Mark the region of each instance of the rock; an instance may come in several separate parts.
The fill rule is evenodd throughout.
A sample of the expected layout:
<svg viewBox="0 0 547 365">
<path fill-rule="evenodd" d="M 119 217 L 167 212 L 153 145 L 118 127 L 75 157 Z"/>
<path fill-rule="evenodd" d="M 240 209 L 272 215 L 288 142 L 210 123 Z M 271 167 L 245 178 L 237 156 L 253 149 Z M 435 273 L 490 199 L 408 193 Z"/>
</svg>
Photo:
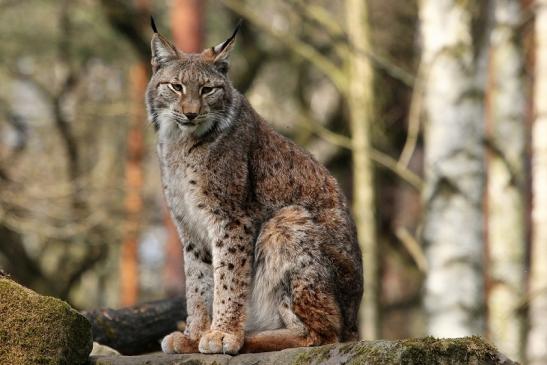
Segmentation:
<svg viewBox="0 0 547 365">
<path fill-rule="evenodd" d="M 517 364 L 500 353 L 480 337 L 470 337 L 454 339 L 437 339 L 429 337 L 425 338 L 391 341 L 384 340 L 376 341 L 366 341 L 329 345 L 312 348 L 303 348 L 289 349 L 277 352 L 254 354 L 244 354 L 232 357 L 227 355 L 205 355 L 201 354 L 169 355 L 158 353 L 138 356 L 96 357 L 91 357 L 91 364 L 96 365 L 237 365 L 252 365 L 288 364 L 301 365 L 307 364 L 320 365 L 336 365 L 340 364 L 355 365 L 361 364 L 372 365 L 422 365 L 426 364 L 445 365 L 463 364 L 484 365 L 506 365 Z"/>
<path fill-rule="evenodd" d="M 63 301 L 50 297 L 40 295 L 14 282 L 4 275 L 0 275 L 0 364 L 21 365 L 35 364 L 48 365 L 60 364 L 73 365 L 84 364 L 88 359 L 92 346 L 91 326 L 85 318 Z"/>
<path fill-rule="evenodd" d="M 92 352 L 91 350 L 90 356 L 119 356 L 120 354 L 118 351 L 108 346 L 104 345 L 101 344 L 97 342 L 93 342 Z"/>
</svg>

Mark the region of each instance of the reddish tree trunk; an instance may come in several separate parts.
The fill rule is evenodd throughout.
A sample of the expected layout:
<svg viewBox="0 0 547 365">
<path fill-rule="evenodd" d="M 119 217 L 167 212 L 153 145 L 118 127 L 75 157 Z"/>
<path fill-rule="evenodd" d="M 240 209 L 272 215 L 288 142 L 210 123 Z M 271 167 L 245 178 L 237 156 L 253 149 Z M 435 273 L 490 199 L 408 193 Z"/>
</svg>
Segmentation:
<svg viewBox="0 0 547 365">
<path fill-rule="evenodd" d="M 140 236 L 143 205 L 142 193 L 143 183 L 143 160 L 145 148 L 144 143 L 144 134 L 146 115 L 143 99 L 149 75 L 149 66 L 145 62 L 140 62 L 131 67 L 130 74 L 132 111 L 127 143 L 126 178 L 126 196 L 125 200 L 126 218 L 126 225 L 120 255 L 120 303 L 125 306 L 132 305 L 137 302 L 139 294 L 139 273 L 138 244 Z M 135 5 L 139 11 L 149 12 L 150 5 L 149 0 L 136 0 Z M 141 26 L 145 28 L 146 24 L 143 22 Z"/>
<path fill-rule="evenodd" d="M 143 178 L 142 163 L 144 152 L 144 138 L 143 134 L 145 118 L 145 112 L 142 99 L 146 86 L 148 77 L 147 65 L 140 63 L 132 66 L 130 75 L 132 90 L 132 113 L 128 138 L 126 170 L 126 198 L 125 202 L 126 218 L 125 236 L 121 248 L 120 276 L 121 294 L 121 304 L 125 306 L 135 304 L 138 298 L 139 288 L 138 255 L 138 244 L 141 228 L 141 220 L 143 207 L 142 194 Z"/>
<path fill-rule="evenodd" d="M 194 53 L 202 51 L 203 45 L 203 9 L 205 1 L 201 0 L 174 0 L 172 9 L 171 10 L 171 16 L 173 37 L 177 47 L 185 52 L 190 52 Z"/>
<path fill-rule="evenodd" d="M 171 11 L 172 32 L 176 47 L 186 52 L 196 53 L 201 51 L 203 47 L 203 12 L 204 0 L 174 0 Z M 170 215 L 166 208 L 165 217 L 165 224 L 167 233 L 166 248 L 166 259 L 164 273 L 164 279 L 166 290 L 168 295 L 175 295 L 184 294 L 185 283 L 184 266 L 182 248 L 177 232 Z"/>
</svg>

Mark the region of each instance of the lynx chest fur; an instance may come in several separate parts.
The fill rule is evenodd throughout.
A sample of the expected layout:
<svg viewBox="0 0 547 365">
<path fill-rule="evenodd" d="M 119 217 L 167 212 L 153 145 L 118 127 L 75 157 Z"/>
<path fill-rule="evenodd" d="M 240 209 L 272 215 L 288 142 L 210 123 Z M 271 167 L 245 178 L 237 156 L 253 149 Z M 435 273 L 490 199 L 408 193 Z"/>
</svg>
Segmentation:
<svg viewBox="0 0 547 365">
<path fill-rule="evenodd" d="M 165 197 L 173 219 L 177 223 L 177 227 L 184 230 L 194 244 L 207 243 L 207 247 L 203 247 L 207 252 L 211 252 L 210 244 L 214 236 L 214 227 L 220 223 L 208 210 L 204 209 L 204 201 L 206 197 L 202 188 L 205 179 L 204 172 L 194 167 L 199 161 L 192 160 L 186 153 L 187 149 L 182 145 L 174 145 L 166 142 L 158 144 L 158 153 L 160 160 L 163 186 Z"/>
</svg>

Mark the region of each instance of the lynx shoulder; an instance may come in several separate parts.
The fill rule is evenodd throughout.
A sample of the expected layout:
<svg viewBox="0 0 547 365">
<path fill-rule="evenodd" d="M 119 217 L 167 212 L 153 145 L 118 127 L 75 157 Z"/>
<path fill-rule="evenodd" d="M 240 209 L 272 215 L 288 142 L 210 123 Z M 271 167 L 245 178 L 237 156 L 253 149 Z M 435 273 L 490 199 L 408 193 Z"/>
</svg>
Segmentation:
<svg viewBox="0 0 547 365">
<path fill-rule="evenodd" d="M 153 72 L 146 93 L 148 115 L 157 132 L 157 147 L 166 199 L 184 246 L 188 319 L 184 333 L 176 332 L 163 339 L 162 346 L 165 352 L 231 353 L 269 351 L 292 347 L 316 345 L 357 338 L 357 315 L 363 290 L 361 254 L 357 242 L 355 228 L 343 195 L 335 180 L 326 169 L 301 148 L 272 129 L 233 86 L 227 74 L 229 57 L 238 29 L 225 41 L 198 54 L 182 53 L 160 34 L 155 33 L 151 42 Z"/>
</svg>

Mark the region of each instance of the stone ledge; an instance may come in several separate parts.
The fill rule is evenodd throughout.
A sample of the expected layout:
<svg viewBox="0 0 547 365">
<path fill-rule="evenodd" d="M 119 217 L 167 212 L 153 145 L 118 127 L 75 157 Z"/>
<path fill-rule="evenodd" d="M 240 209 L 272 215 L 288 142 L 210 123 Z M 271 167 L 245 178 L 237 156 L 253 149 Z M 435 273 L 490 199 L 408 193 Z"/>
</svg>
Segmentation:
<svg viewBox="0 0 547 365">
<path fill-rule="evenodd" d="M 253 354 L 244 354 L 236 356 L 220 355 L 187 354 L 183 355 L 168 355 L 159 353 L 137 356 L 97 356 L 91 357 L 91 365 L 258 365 L 287 364 L 302 365 L 307 364 L 320 365 L 335 365 L 340 364 L 355 365 L 359 364 L 376 365 L 393 365 L 397 364 L 414 365 L 434 364 L 439 365 L 469 364 L 478 365 L 510 365 L 515 363 L 500 353 L 480 337 L 469 337 L 453 339 L 437 339 L 430 337 L 393 341 L 382 340 L 335 344 L 312 348 L 299 348 L 267 353 Z"/>
</svg>

